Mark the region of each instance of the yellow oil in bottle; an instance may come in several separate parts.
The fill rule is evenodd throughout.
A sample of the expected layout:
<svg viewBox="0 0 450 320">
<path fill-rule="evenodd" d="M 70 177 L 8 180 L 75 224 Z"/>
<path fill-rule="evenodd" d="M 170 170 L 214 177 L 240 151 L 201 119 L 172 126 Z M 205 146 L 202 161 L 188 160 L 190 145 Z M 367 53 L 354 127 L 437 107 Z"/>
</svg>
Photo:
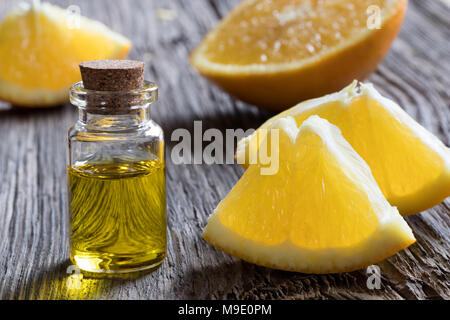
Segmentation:
<svg viewBox="0 0 450 320">
<path fill-rule="evenodd" d="M 165 256 L 166 250 L 166 206 L 164 164 L 159 160 L 149 160 L 129 163 L 102 162 L 85 164 L 68 168 L 71 233 L 70 242 L 70 252 L 71 260 L 83 270 L 93 272 L 100 272 L 119 273 L 142 270 L 154 267 L 161 263 Z"/>
</svg>

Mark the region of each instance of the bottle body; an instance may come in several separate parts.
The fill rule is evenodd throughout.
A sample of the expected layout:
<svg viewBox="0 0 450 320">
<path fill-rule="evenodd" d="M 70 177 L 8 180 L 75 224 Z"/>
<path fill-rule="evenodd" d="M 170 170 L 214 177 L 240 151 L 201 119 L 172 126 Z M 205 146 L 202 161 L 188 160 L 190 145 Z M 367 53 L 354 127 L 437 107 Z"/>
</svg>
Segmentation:
<svg viewBox="0 0 450 320">
<path fill-rule="evenodd" d="M 165 177 L 164 142 L 162 129 L 149 118 L 149 104 L 144 103 L 133 110 L 125 113 L 111 114 L 104 114 L 88 108 L 80 108 L 80 119 L 69 131 L 69 163 L 67 171 L 69 190 L 70 247 L 70 259 L 83 270 L 91 272 L 123 273 L 153 268 L 162 262 L 166 253 L 166 200 Z"/>
</svg>

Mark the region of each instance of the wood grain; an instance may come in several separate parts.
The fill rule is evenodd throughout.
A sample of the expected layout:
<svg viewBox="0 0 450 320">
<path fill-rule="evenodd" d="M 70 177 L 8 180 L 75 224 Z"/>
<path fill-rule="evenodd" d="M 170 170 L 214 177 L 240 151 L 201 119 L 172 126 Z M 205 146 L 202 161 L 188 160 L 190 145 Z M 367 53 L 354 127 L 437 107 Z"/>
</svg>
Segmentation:
<svg viewBox="0 0 450 320">
<path fill-rule="evenodd" d="M 141 275 L 135 279 L 111 279 L 83 278 L 81 290 L 67 289 L 68 241 L 65 165 L 66 132 L 77 116 L 74 107 L 67 105 L 52 110 L 23 110 L 0 104 L 0 249 L 0 299 L 7 299 L 309 299 L 450 299 L 450 293 L 450 201 L 407 219 L 417 238 L 416 244 L 379 264 L 382 276 L 382 289 L 372 291 L 366 287 L 366 270 L 335 275 L 307 275 L 277 271 L 249 264 L 216 250 L 201 240 L 200 236 L 208 216 L 244 171 L 237 165 L 196 165 L 176 166 L 167 158 L 168 202 L 168 256 L 162 267 L 153 273 Z M 271 115 L 233 99 L 197 75 L 188 65 L 188 54 L 207 32 L 239 0 L 173 0 L 169 1 L 121 0 L 72 0 L 68 1 L 50 1 L 64 7 L 74 4 L 79 5 L 83 15 L 100 20 L 133 40 L 134 46 L 130 57 L 147 61 L 147 77 L 161 86 L 160 101 L 153 111 L 154 118 L 165 130 L 168 142 L 168 156 L 173 146 L 169 140 L 171 132 L 178 127 L 193 130 L 193 120 L 203 120 L 203 128 L 255 128 Z M 411 0 L 402 32 L 384 62 L 370 79 L 386 95 L 397 101 L 414 118 L 449 145 L 450 136 L 450 8 L 443 2 L 431 0 Z M 174 10 L 178 14 L 174 20 L 161 20 L 156 13 L 159 8 Z M 0 4 L 0 19 L 18 1 L 2 0 Z"/>
</svg>

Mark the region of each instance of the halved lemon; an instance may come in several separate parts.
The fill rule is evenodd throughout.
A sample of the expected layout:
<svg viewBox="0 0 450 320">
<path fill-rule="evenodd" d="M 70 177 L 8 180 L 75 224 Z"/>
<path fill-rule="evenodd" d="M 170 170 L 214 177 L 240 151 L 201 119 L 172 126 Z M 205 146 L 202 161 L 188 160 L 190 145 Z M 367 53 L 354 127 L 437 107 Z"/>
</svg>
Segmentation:
<svg viewBox="0 0 450 320">
<path fill-rule="evenodd" d="M 41 107 L 57 105 L 67 101 L 69 88 L 74 83 L 80 80 L 78 65 L 81 61 L 101 59 L 123 59 L 130 50 L 131 44 L 126 38 L 110 30 L 101 23 L 88 19 L 47 3 L 40 3 L 35 1 L 33 5 L 22 3 L 8 15 L 0 25 L 0 100 L 5 100 L 17 105 L 33 107 Z"/>
<path fill-rule="evenodd" d="M 450 196 L 450 149 L 443 144 L 440 140 L 415 121 L 394 102 L 384 97 L 370 84 L 359 84 L 355 82 L 339 92 L 304 102 L 270 119 L 259 128 L 254 134 L 238 142 L 236 156 L 238 160 L 244 167 L 248 165 L 249 155 L 256 153 L 260 142 L 264 137 L 264 133 L 277 119 L 288 116 L 294 117 L 298 125 L 312 115 L 319 115 L 340 128 L 344 137 L 369 165 L 376 180 L 386 198 L 393 206 L 397 206 L 402 215 L 411 215 L 427 209 L 442 202 L 446 197 Z"/>
<path fill-rule="evenodd" d="M 245 0 L 239 5 L 213 29 L 191 55 L 191 63 L 199 72 L 231 94 L 244 101 L 263 107 L 276 110 L 283 110 L 299 102 L 339 90 L 354 79 L 363 80 L 374 71 L 389 49 L 399 30 L 402 23 L 408 0 L 273 0 Z"/>
<path fill-rule="evenodd" d="M 381 192 L 371 173 L 370 168 L 342 136 L 339 128 L 316 116 L 312 116 L 298 128 L 293 118 L 281 118 L 275 122 L 267 137 L 269 141 L 275 129 L 279 132 L 278 147 L 271 155 L 273 160 L 275 155 L 279 155 L 279 171 L 271 175 L 263 175 L 259 164 L 251 165 L 209 219 L 204 234 L 204 239 L 224 251 L 255 264 L 278 269 L 308 273 L 332 273 L 352 271 L 377 263 L 412 244 L 415 239 L 410 229 L 395 207 L 391 207 Z"/>
</svg>

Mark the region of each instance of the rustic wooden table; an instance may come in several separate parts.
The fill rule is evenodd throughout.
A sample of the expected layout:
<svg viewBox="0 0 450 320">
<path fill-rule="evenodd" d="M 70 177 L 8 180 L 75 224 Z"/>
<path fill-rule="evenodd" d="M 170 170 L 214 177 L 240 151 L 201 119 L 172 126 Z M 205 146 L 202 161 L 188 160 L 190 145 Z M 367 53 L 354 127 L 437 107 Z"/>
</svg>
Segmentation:
<svg viewBox="0 0 450 320">
<path fill-rule="evenodd" d="M 49 110 L 21 110 L 2 103 L 0 110 L 0 299 L 184 299 L 196 298 L 231 299 L 339 299 L 354 298 L 399 299 L 450 298 L 450 201 L 407 219 L 417 238 L 416 244 L 381 263 L 382 286 L 380 290 L 369 290 L 366 285 L 367 275 L 365 270 L 335 275 L 308 275 L 277 271 L 249 264 L 216 250 L 200 239 L 208 216 L 244 171 L 237 165 L 174 165 L 167 156 L 168 204 L 168 256 L 161 268 L 155 272 L 133 279 L 105 279 L 83 278 L 81 290 L 67 288 L 68 245 L 67 204 L 65 170 L 66 134 L 68 127 L 76 121 L 77 115 L 74 107 L 67 105 Z M 153 112 L 154 119 L 165 129 L 168 144 L 167 155 L 171 150 L 170 133 L 177 128 L 193 129 L 193 120 L 203 120 L 203 128 L 255 128 L 271 115 L 233 99 L 203 79 L 188 64 L 188 54 L 207 32 L 239 0 L 173 0 L 169 1 L 85 0 L 53 0 L 64 8 L 74 4 L 79 6 L 83 15 L 100 20 L 133 40 L 134 46 L 129 57 L 147 61 L 147 77 L 160 85 L 160 100 Z M 411 0 L 403 28 L 386 59 L 370 80 L 386 95 L 401 104 L 410 115 L 449 145 L 450 140 L 450 7 L 443 0 Z M 174 20 L 161 19 L 158 8 L 173 9 L 177 14 Z M 0 19 L 18 0 L 1 0 L 0 5 Z"/>
</svg>

